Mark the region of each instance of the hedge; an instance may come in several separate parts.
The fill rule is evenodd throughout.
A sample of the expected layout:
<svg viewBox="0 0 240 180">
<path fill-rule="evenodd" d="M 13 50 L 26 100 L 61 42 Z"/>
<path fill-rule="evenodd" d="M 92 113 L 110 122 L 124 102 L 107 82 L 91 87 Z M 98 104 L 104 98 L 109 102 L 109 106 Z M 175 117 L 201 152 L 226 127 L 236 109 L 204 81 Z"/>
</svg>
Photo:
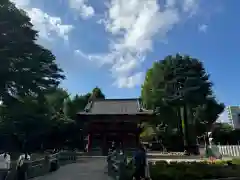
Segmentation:
<svg viewBox="0 0 240 180">
<path fill-rule="evenodd" d="M 150 162 L 149 167 L 151 178 L 153 180 L 180 180 L 209 179 L 219 178 L 236 177 L 240 177 L 240 160 L 236 159 L 235 160 L 229 161 L 223 161 L 219 160 L 217 161 L 189 162 L 174 162 L 168 163 L 165 161 L 159 161 L 155 163 L 151 163 Z M 134 168 L 129 166 L 127 171 L 128 177 L 126 180 L 128 180 L 132 179 L 132 175 L 134 170 Z"/>
</svg>

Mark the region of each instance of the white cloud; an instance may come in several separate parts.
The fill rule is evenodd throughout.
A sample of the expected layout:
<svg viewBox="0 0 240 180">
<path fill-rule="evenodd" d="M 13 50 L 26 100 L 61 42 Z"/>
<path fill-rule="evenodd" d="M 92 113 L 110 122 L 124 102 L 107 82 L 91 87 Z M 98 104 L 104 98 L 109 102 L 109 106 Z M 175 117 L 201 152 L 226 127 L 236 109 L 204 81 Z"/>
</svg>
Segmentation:
<svg viewBox="0 0 240 180">
<path fill-rule="evenodd" d="M 115 85 L 120 88 L 132 88 L 136 86 L 137 85 L 141 84 L 144 76 L 144 73 L 142 72 L 138 72 L 134 74 L 129 76 L 121 76 L 117 78 L 118 79 L 114 82 L 114 86 Z"/>
<path fill-rule="evenodd" d="M 71 25 L 67 25 L 62 23 L 62 21 L 60 17 L 57 17 L 51 16 L 46 13 L 45 13 L 40 9 L 35 8 L 31 8 L 31 9 L 27 11 L 28 15 L 31 17 L 31 21 L 34 25 L 34 28 L 39 31 L 39 35 L 40 37 L 45 39 L 50 40 L 52 39 L 52 35 L 56 35 L 59 37 L 65 39 L 63 40 L 68 40 L 68 37 L 69 33 L 73 28 L 73 26 Z"/>
<path fill-rule="evenodd" d="M 121 87 L 126 87 L 130 88 L 141 83 L 142 72 L 136 72 L 136 71 L 144 60 L 147 53 L 153 50 L 153 42 L 157 35 L 163 38 L 165 38 L 168 32 L 176 25 L 181 22 L 181 18 L 185 15 L 191 14 L 196 11 L 197 4 L 197 0 L 181 0 L 181 4 L 179 0 L 167 0 L 161 7 L 158 0 L 111 0 L 107 7 L 107 11 L 103 20 L 102 18 L 99 22 L 105 26 L 106 31 L 110 33 L 114 37 L 109 45 L 110 52 L 106 54 L 98 55 L 96 59 L 105 63 L 111 64 L 111 71 L 112 75 L 115 79 L 114 85 Z"/>
<path fill-rule="evenodd" d="M 92 6 L 88 5 L 87 4 L 87 0 L 68 0 L 69 2 L 69 7 L 72 9 L 76 10 L 82 18 L 86 19 L 92 17 L 95 13 L 94 8 Z"/>
<path fill-rule="evenodd" d="M 201 24 L 200 26 L 199 24 L 198 30 L 201 32 L 206 33 L 207 29 L 208 29 L 208 25 L 206 24 Z"/>
<path fill-rule="evenodd" d="M 39 37 L 44 39 L 47 40 L 53 40 L 53 38 L 56 34 L 56 36 L 63 39 L 67 41 L 70 32 L 73 28 L 73 25 L 65 24 L 64 25 L 60 17 L 51 16 L 45 12 L 44 12 L 40 9 L 31 7 L 30 0 L 10 0 L 15 3 L 18 8 L 21 8 L 26 11 L 28 15 L 31 19 L 32 24 L 34 25 L 34 30 L 35 28 L 38 32 L 39 30 Z"/>
<path fill-rule="evenodd" d="M 190 15 L 192 15 L 196 13 L 198 8 L 199 2 L 199 0 L 183 0 L 183 11 L 186 12 L 190 13 Z"/>
<path fill-rule="evenodd" d="M 30 0 L 9 0 L 14 3 L 19 7 L 26 7 L 30 4 Z"/>
</svg>

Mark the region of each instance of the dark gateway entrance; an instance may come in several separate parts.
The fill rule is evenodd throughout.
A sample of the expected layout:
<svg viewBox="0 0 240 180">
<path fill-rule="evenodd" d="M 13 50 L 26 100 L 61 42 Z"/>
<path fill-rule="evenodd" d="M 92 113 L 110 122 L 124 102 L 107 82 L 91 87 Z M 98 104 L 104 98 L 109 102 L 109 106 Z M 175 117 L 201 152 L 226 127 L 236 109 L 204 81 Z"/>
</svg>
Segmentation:
<svg viewBox="0 0 240 180">
<path fill-rule="evenodd" d="M 86 142 L 86 146 L 89 152 L 94 151 L 100 151 L 105 155 L 112 142 L 115 142 L 116 146 L 122 146 L 127 149 L 135 148 L 139 141 L 139 137 L 142 129 L 138 125 L 142 122 L 151 120 L 153 117 L 153 111 L 148 110 L 144 110 L 140 104 L 138 99 L 104 99 L 100 100 L 96 100 L 89 102 L 83 112 L 78 113 L 78 117 L 77 121 L 82 125 L 83 129 L 83 133 L 85 137 Z"/>
</svg>

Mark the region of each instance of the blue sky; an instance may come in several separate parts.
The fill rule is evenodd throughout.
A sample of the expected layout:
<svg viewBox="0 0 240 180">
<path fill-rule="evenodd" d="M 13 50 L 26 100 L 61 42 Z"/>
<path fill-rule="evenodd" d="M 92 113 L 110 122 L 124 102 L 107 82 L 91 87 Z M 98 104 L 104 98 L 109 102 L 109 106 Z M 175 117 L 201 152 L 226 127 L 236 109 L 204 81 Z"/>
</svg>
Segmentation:
<svg viewBox="0 0 240 180">
<path fill-rule="evenodd" d="M 51 0 L 12 0 L 19 7 L 25 10 L 31 18 L 34 28 L 39 31 L 39 42 L 53 51 L 56 56 L 58 62 L 65 72 L 66 78 L 61 86 L 67 89 L 72 94 L 80 94 L 88 92 L 98 85 L 109 98 L 119 98 L 138 97 L 140 94 L 140 88 L 143 81 L 146 70 L 150 67 L 155 60 L 159 60 L 170 54 L 180 53 L 190 55 L 203 61 L 207 70 L 211 75 L 217 98 L 227 105 L 238 105 L 240 100 L 239 90 L 238 89 L 240 73 L 239 68 L 240 62 L 237 54 L 240 50 L 239 41 L 240 24 L 237 17 L 240 17 L 239 9 L 240 1 L 233 0 L 123 0 Z"/>
</svg>

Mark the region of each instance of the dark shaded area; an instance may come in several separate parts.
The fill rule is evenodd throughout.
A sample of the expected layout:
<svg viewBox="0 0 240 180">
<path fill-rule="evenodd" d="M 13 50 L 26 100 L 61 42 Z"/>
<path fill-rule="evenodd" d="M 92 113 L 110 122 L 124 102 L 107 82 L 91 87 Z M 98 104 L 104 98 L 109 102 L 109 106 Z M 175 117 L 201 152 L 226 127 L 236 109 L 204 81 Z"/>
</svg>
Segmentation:
<svg viewBox="0 0 240 180">
<path fill-rule="evenodd" d="M 240 141 L 240 130 L 235 130 L 231 131 L 213 131 L 212 138 L 213 136 L 213 140 L 215 144 L 219 144 L 220 143 L 222 145 L 239 145 Z"/>
</svg>

